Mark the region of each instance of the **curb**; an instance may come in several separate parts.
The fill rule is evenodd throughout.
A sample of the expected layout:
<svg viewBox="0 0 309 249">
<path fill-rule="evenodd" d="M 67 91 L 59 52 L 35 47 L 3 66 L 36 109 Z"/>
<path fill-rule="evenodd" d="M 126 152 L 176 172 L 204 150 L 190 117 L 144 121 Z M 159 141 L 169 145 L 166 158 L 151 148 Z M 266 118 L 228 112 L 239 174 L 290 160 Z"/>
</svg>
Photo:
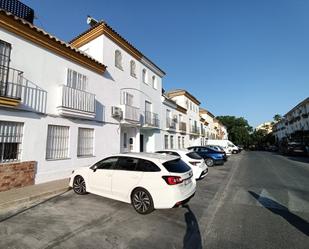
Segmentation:
<svg viewBox="0 0 309 249">
<path fill-rule="evenodd" d="M 61 187 L 63 188 L 53 189 L 53 190 L 34 195 L 14 200 L 1 204 L 0 203 L 0 208 L 1 212 L 4 211 L 13 210 L 25 207 L 28 207 L 32 205 L 30 204 L 34 204 L 36 203 L 47 199 L 66 192 L 71 189 L 68 187 Z"/>
</svg>

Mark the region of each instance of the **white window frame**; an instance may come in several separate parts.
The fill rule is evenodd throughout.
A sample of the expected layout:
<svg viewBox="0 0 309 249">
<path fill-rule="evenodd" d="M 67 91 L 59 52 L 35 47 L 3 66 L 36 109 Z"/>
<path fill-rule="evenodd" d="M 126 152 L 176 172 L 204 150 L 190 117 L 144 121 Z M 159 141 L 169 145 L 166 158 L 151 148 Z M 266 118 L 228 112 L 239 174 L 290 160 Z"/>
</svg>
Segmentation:
<svg viewBox="0 0 309 249">
<path fill-rule="evenodd" d="M 164 148 L 167 149 L 168 149 L 169 143 L 168 139 L 169 141 L 169 139 L 168 135 L 164 135 Z"/>
<path fill-rule="evenodd" d="M 68 159 L 69 157 L 69 147 L 70 127 L 68 126 L 52 125 L 48 125 L 47 133 L 46 152 L 46 160 L 57 160 Z"/>
<path fill-rule="evenodd" d="M 88 87 L 88 78 L 87 76 L 76 71 L 72 69 L 68 68 L 67 71 L 67 80 L 66 85 L 71 88 L 83 91 L 86 91 Z"/>
<path fill-rule="evenodd" d="M 78 134 L 77 153 L 77 157 L 90 157 L 94 156 L 94 138 L 95 132 L 93 128 L 89 128 L 79 127 L 78 130 Z"/>
<path fill-rule="evenodd" d="M 155 90 L 156 89 L 158 88 L 157 83 L 157 78 L 154 74 L 152 77 L 152 86 Z"/>
<path fill-rule="evenodd" d="M 0 163 L 19 161 L 20 160 L 21 150 L 23 135 L 23 131 L 24 123 L 18 122 L 4 121 L 0 121 Z"/>
<path fill-rule="evenodd" d="M 123 63 L 122 60 L 122 55 L 121 51 L 117 49 L 116 51 L 115 49 L 115 67 L 119 68 L 119 69 L 123 70 L 122 63 Z"/>
<path fill-rule="evenodd" d="M 142 71 L 142 79 L 145 84 L 148 84 L 148 73 L 146 69 L 144 68 Z"/>
</svg>

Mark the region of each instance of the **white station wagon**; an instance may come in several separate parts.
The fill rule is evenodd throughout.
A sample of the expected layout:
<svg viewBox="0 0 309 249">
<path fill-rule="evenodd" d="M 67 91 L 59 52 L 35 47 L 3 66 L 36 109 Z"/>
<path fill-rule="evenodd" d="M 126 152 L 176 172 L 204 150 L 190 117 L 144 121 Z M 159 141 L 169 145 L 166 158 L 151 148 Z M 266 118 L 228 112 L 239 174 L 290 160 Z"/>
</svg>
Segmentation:
<svg viewBox="0 0 309 249">
<path fill-rule="evenodd" d="M 141 214 L 147 214 L 151 212 L 155 209 L 171 208 L 179 206 L 187 202 L 194 196 L 196 189 L 196 183 L 191 168 L 178 157 L 167 155 L 163 155 L 152 153 L 126 153 L 108 157 L 100 161 L 89 167 L 84 167 L 74 170 L 71 175 L 69 184 L 77 194 L 82 194 L 91 193 L 121 201 L 131 203 L 136 211 Z"/>
</svg>

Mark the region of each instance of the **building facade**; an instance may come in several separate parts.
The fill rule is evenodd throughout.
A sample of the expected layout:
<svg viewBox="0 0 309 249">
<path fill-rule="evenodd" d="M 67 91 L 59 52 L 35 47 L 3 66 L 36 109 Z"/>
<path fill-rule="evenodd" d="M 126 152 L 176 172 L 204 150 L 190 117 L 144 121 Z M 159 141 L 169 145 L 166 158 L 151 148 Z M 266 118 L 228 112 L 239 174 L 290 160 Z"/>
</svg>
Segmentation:
<svg viewBox="0 0 309 249">
<path fill-rule="evenodd" d="M 162 80 L 165 74 L 161 69 L 108 25 L 104 22 L 96 22 L 87 30 L 68 43 L 62 41 L 40 29 L 24 18 L 16 16 L 4 10 L 0 10 L 0 180 L 1 178 L 0 191 L 36 183 L 40 183 L 68 177 L 74 168 L 91 165 L 105 156 L 121 152 L 152 152 L 165 148 L 175 148 L 180 149 L 195 145 L 206 145 L 206 139 L 219 137 L 215 129 L 216 125 L 212 114 L 201 114 L 199 101 L 186 90 L 175 90 L 162 94 Z"/>
</svg>

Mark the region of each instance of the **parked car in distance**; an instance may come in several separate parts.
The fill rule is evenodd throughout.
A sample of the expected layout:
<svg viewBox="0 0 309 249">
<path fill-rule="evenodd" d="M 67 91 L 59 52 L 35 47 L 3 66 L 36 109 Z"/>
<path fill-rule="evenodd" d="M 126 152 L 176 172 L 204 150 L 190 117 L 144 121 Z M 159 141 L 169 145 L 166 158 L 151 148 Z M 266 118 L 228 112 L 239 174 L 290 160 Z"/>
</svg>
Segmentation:
<svg viewBox="0 0 309 249">
<path fill-rule="evenodd" d="M 297 142 L 290 142 L 286 144 L 287 145 L 280 149 L 283 153 L 284 154 L 294 156 L 306 156 L 307 154 L 307 150 L 305 145 L 301 143 Z"/>
<path fill-rule="evenodd" d="M 230 141 L 228 140 L 213 139 L 210 139 L 206 140 L 207 145 L 217 145 L 222 146 L 228 156 L 232 154 L 235 154 L 239 152 L 239 148 Z"/>
<path fill-rule="evenodd" d="M 99 161 L 90 167 L 84 167 L 74 170 L 71 175 L 69 184 L 73 189 L 75 193 L 82 195 L 88 193 L 92 193 L 98 195 L 132 204 L 135 210 L 141 214 L 147 214 L 151 212 L 155 209 L 171 208 L 179 206 L 189 201 L 195 193 L 196 189 L 196 182 L 193 177 L 193 173 L 190 167 L 178 157 L 167 155 L 163 155 L 152 153 L 127 153 L 110 156 Z"/>
<path fill-rule="evenodd" d="M 188 147 L 188 149 L 193 151 L 200 155 L 205 161 L 205 162 L 208 167 L 211 167 L 215 165 L 220 165 L 224 164 L 225 159 L 224 158 L 224 154 L 221 152 L 210 148 L 206 146 L 190 146 L 192 147 Z"/>
<path fill-rule="evenodd" d="M 225 151 L 221 146 L 215 145 L 207 145 L 206 147 L 210 148 L 211 149 L 215 150 L 223 154 L 224 156 L 224 161 L 227 161 L 228 156 L 227 156 Z"/>
<path fill-rule="evenodd" d="M 155 152 L 157 153 L 175 156 L 179 157 L 192 169 L 194 178 L 198 180 L 204 178 L 208 173 L 208 168 L 203 158 L 198 155 L 197 153 L 187 150 L 165 149 L 166 150 L 162 150 Z"/>
</svg>

